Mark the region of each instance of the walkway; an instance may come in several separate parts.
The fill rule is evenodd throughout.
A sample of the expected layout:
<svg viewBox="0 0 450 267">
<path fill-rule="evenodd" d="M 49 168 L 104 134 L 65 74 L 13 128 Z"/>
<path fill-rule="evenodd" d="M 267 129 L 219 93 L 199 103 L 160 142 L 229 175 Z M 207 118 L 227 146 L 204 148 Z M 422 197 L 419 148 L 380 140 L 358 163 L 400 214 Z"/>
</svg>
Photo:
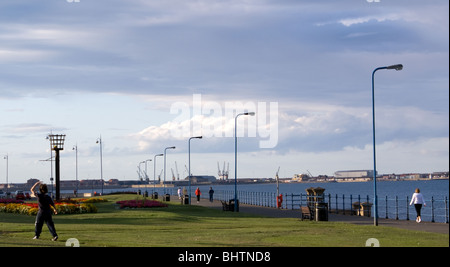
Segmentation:
<svg viewBox="0 0 450 267">
<path fill-rule="evenodd" d="M 410 221 L 379 218 L 378 225 L 380 226 L 395 227 L 409 230 L 431 232 L 445 234 L 449 234 L 449 224 L 426 222 L 416 223 L 415 220 Z M 256 206 L 244 204 L 241 204 L 239 208 L 239 212 L 247 213 L 269 217 L 282 218 L 300 218 L 301 214 L 299 210 L 290 210 Z M 360 225 L 373 225 L 373 217 L 367 217 L 335 214 L 330 213 L 328 217 L 329 221 L 350 223 Z M 222 205 L 220 201 L 216 200 L 212 202 L 202 198 L 198 204 L 195 199 L 191 199 L 191 204 L 205 207 L 222 209 Z M 179 201 L 176 197 L 172 196 L 172 201 Z"/>
</svg>

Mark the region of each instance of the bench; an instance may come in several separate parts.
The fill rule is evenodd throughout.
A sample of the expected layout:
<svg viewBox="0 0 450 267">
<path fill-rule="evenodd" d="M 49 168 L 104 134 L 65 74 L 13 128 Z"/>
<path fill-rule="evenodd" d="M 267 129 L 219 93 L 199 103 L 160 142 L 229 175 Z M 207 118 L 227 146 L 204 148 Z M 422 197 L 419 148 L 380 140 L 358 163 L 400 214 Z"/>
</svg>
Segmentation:
<svg viewBox="0 0 450 267">
<path fill-rule="evenodd" d="M 301 206 L 302 220 L 307 219 L 312 220 L 312 216 L 310 208 L 307 206 Z"/>
<path fill-rule="evenodd" d="M 228 202 L 224 201 L 221 201 L 222 205 L 223 211 L 234 211 L 234 203 L 232 204 Z"/>
<path fill-rule="evenodd" d="M 235 210 L 235 208 L 237 208 L 236 211 L 239 212 L 239 199 L 236 204 L 234 199 L 230 199 L 229 202 L 223 201 L 221 201 L 222 205 L 223 211 L 230 211 L 234 212 Z"/>
</svg>

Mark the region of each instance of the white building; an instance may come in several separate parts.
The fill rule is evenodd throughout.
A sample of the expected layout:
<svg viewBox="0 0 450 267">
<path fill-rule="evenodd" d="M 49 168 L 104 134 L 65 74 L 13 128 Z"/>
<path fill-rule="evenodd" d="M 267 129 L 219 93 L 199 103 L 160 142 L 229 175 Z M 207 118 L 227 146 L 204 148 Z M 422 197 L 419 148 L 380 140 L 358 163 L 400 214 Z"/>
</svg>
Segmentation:
<svg viewBox="0 0 450 267">
<path fill-rule="evenodd" d="M 339 171 L 335 172 L 335 178 L 339 179 L 346 178 L 372 178 L 373 176 L 373 170 L 347 170 L 345 171 Z"/>
</svg>

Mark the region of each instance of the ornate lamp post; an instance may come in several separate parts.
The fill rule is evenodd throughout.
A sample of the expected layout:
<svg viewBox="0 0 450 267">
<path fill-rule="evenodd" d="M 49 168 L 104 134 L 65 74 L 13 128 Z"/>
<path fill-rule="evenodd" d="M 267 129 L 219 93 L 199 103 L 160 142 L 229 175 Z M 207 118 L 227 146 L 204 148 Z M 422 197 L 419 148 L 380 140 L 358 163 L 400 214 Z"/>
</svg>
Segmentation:
<svg viewBox="0 0 450 267">
<path fill-rule="evenodd" d="M 67 135 L 55 134 L 50 134 L 49 137 L 50 142 L 52 150 L 56 151 L 55 152 L 55 174 L 56 198 L 57 201 L 60 200 L 60 158 L 59 151 L 64 150 L 64 146 L 65 136 Z"/>
</svg>

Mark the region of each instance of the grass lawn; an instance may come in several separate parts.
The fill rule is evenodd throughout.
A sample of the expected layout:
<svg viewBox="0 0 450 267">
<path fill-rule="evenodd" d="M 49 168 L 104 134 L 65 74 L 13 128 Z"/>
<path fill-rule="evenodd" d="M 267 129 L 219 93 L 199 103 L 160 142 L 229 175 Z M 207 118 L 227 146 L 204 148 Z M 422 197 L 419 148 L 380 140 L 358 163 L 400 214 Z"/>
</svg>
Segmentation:
<svg viewBox="0 0 450 267">
<path fill-rule="evenodd" d="M 363 226 L 334 222 L 301 221 L 297 219 L 281 218 L 268 218 L 240 213 L 224 212 L 220 210 L 194 206 L 187 206 L 176 204 L 171 204 L 166 208 L 132 209 L 118 209 L 114 203 L 119 200 L 136 199 L 136 195 L 113 195 L 104 197 L 110 201 L 95 204 L 98 208 L 98 213 L 89 214 L 57 215 L 53 217 L 59 237 L 57 242 L 50 241 L 51 237 L 45 224 L 40 240 L 32 240 L 34 233 L 34 216 L 0 213 L 0 246 L 65 246 L 66 239 L 73 238 L 79 239 L 80 246 L 131 246 L 188 247 L 240 246 L 255 247 L 291 246 L 346 247 L 363 247 L 368 238 L 377 238 L 382 246 L 449 246 L 449 235 L 412 231 L 386 227 Z"/>
</svg>

